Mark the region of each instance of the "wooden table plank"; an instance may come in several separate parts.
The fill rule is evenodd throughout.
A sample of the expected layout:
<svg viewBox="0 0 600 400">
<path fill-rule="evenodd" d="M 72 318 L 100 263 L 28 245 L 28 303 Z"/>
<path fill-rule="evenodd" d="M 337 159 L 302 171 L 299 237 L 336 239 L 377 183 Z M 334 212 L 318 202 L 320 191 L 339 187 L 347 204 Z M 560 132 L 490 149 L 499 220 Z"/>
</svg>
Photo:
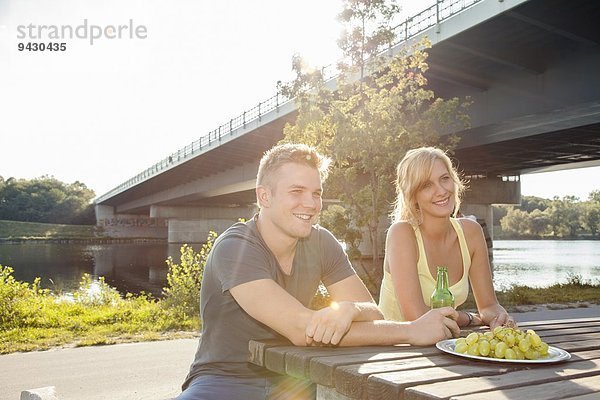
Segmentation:
<svg viewBox="0 0 600 400">
<path fill-rule="evenodd" d="M 585 326 L 589 323 L 600 323 L 600 316 L 595 317 L 580 318 L 570 319 L 547 320 L 539 321 L 531 321 L 518 323 L 519 327 L 530 327 L 535 325 L 539 326 L 558 325 L 576 325 Z"/>
<path fill-rule="evenodd" d="M 583 327 L 578 326 L 568 327 L 557 329 L 548 330 L 539 332 L 539 335 L 543 337 L 548 337 L 560 335 L 571 335 L 593 333 L 600 332 L 600 324 L 591 326 Z"/>
<path fill-rule="evenodd" d="M 348 360 L 348 362 L 354 362 L 351 360 L 367 360 L 375 355 L 402 354 L 397 351 L 401 347 L 393 346 L 384 346 L 382 347 L 373 346 L 369 347 L 351 347 L 329 348 L 321 348 L 321 351 L 308 351 L 301 349 L 297 351 L 288 351 L 285 357 L 285 363 L 286 373 L 292 376 L 302 378 L 309 378 L 311 374 L 310 371 L 312 367 L 311 365 L 313 360 L 322 360 L 337 359 Z"/>
<path fill-rule="evenodd" d="M 290 345 L 291 343 L 275 339 L 270 340 L 262 340 L 260 341 L 250 340 L 249 347 L 248 362 L 261 366 L 264 366 L 264 354 L 266 349 L 273 347 L 286 345 Z"/>
<path fill-rule="evenodd" d="M 592 360 L 583 360 L 546 366 L 532 365 L 525 369 L 491 377 L 484 377 L 470 378 L 453 381 L 421 385 L 407 388 L 405 392 L 405 399 L 417 400 L 446 399 L 456 396 L 489 391 L 506 389 L 561 380 L 569 380 L 589 376 L 600 375 L 600 358 Z M 595 356 L 600 357 L 600 351 L 596 351 Z"/>
<path fill-rule="evenodd" d="M 548 337 L 540 336 L 542 340 L 549 344 L 556 344 L 564 342 L 572 342 L 574 343 L 579 341 L 600 340 L 600 332 L 595 333 L 591 333 L 574 335 L 566 335 L 552 336 Z"/>
<path fill-rule="evenodd" d="M 551 344 L 555 345 L 560 348 L 569 352 L 591 350 L 600 348 L 600 339 L 590 339 L 592 340 L 574 341 L 568 341 Z"/>
<path fill-rule="evenodd" d="M 374 374 L 378 374 L 396 371 L 403 371 L 431 367 L 438 367 L 461 364 L 465 364 L 463 360 L 456 357 L 450 357 L 443 354 L 438 356 L 433 356 L 381 362 L 374 362 L 370 363 L 349 365 L 336 368 L 334 374 L 335 387 L 338 392 L 348 397 L 357 399 L 366 398 L 368 377 Z"/>
<path fill-rule="evenodd" d="M 389 361 L 435 355 L 439 354 L 439 350 L 433 346 L 427 347 L 420 347 L 406 346 L 395 351 L 387 353 L 378 352 L 366 353 L 349 356 L 344 356 L 324 357 L 311 360 L 310 367 L 310 373 L 309 378 L 317 383 L 330 386 L 334 386 L 334 378 L 335 370 L 339 367 L 353 364 L 362 365 L 368 363 L 380 361 Z"/>
<path fill-rule="evenodd" d="M 452 400 L 487 400 L 491 399 L 506 400 L 522 399 L 533 400 L 552 400 L 563 399 L 568 396 L 585 395 L 593 393 L 597 396 L 600 391 L 600 375 L 595 375 L 589 377 L 573 379 L 574 380 L 561 381 L 510 389 L 459 396 L 451 397 Z"/>
<path fill-rule="evenodd" d="M 563 399 L 568 400 L 598 400 L 600 396 L 598 393 L 589 393 L 587 394 L 574 396 L 572 397 L 566 397 Z"/>
<path fill-rule="evenodd" d="M 503 374 L 518 369 L 513 366 L 497 365 L 488 365 L 483 363 L 475 368 L 471 365 L 455 365 L 442 368 L 438 367 L 388 373 L 376 374 L 369 376 L 367 380 L 367 397 L 369 400 L 390 399 L 403 399 L 405 389 L 420 384 L 454 380 L 455 379 L 463 379 L 468 377 L 491 376 Z"/>
</svg>

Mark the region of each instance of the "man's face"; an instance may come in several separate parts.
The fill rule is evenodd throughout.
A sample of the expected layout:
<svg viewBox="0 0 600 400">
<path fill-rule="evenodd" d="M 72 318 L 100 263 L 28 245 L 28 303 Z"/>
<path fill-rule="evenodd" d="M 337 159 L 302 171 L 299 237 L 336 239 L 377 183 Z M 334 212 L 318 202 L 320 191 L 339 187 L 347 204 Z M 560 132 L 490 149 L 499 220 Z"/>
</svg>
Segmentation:
<svg viewBox="0 0 600 400">
<path fill-rule="evenodd" d="M 295 239 L 307 237 L 310 233 L 312 225 L 316 222 L 322 207 L 322 187 L 320 175 L 317 169 L 305 165 L 294 163 L 288 163 L 283 165 L 274 172 L 265 185 L 268 202 L 261 205 L 263 212 L 279 230 L 281 234 Z"/>
</svg>

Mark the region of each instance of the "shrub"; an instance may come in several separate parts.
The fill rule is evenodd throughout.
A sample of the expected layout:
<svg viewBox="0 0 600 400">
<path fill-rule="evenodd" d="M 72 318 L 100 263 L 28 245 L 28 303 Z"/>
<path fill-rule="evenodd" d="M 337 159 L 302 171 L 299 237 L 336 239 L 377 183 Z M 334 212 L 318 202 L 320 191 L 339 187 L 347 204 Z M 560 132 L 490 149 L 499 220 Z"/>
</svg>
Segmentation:
<svg viewBox="0 0 600 400">
<path fill-rule="evenodd" d="M 118 305 L 122 299 L 118 290 L 110 286 L 105 282 L 105 278 L 101 276 L 97 281 L 93 281 L 89 274 L 85 273 L 82 277 L 78 290 L 73 295 L 75 302 L 88 306 Z"/>
<path fill-rule="evenodd" d="M 49 290 L 40 288 L 40 278 L 36 278 L 32 284 L 15 280 L 12 274 L 14 270 L 10 267 L 4 267 L 0 265 L 0 328 L 5 329 L 9 329 L 17 327 L 23 321 L 28 321 L 34 319 L 37 312 L 42 308 L 42 304 L 44 300 L 49 294 Z"/>
<path fill-rule="evenodd" d="M 206 242 L 202 246 L 199 253 L 194 251 L 192 247 L 186 244 L 183 245 L 180 250 L 180 264 L 175 263 L 171 256 L 166 260 L 169 270 L 167 277 L 168 287 L 163 288 L 163 298 L 161 303 L 166 309 L 170 309 L 178 315 L 184 317 L 192 317 L 199 314 L 200 300 L 200 291 L 204 269 L 208 255 L 212 247 L 217 236 L 216 232 L 210 231 Z"/>
</svg>

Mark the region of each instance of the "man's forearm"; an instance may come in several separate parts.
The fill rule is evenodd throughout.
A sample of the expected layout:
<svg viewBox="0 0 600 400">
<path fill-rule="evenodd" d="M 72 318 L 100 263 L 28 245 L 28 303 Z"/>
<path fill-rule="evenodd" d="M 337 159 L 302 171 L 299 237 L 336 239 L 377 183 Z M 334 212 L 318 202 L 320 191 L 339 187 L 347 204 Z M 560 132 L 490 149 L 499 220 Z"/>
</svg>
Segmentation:
<svg viewBox="0 0 600 400">
<path fill-rule="evenodd" d="M 342 339 L 339 346 L 359 346 L 382 345 L 393 345 L 403 343 L 410 343 L 411 339 L 410 333 L 412 328 L 408 322 L 400 322 L 381 320 L 376 320 L 372 321 L 363 321 L 353 322 L 351 328 Z"/>
<path fill-rule="evenodd" d="M 353 320 L 357 322 L 362 321 L 368 321 L 383 320 L 384 316 L 376 304 L 372 302 L 352 302 L 357 311 L 357 314 Z"/>
</svg>

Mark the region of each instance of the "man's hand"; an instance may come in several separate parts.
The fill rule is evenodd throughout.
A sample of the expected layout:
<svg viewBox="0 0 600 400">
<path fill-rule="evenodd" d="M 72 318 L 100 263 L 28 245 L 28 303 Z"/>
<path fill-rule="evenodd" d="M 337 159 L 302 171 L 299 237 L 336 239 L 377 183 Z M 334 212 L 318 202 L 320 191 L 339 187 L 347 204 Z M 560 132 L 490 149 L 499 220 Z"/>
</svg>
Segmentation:
<svg viewBox="0 0 600 400">
<path fill-rule="evenodd" d="M 312 317 L 306 328 L 306 341 L 307 345 L 316 344 L 326 344 L 337 345 L 348 331 L 353 321 L 359 313 L 358 308 L 351 302 L 342 301 L 338 303 L 334 302 L 329 306 L 317 311 L 313 313 Z"/>
<path fill-rule="evenodd" d="M 430 310 L 419 318 L 410 323 L 410 330 L 409 343 L 413 345 L 423 346 L 433 344 L 441 340 L 456 337 L 460 334 L 460 329 L 455 321 L 458 319 L 458 314 L 451 306 L 438 309 Z"/>
</svg>

